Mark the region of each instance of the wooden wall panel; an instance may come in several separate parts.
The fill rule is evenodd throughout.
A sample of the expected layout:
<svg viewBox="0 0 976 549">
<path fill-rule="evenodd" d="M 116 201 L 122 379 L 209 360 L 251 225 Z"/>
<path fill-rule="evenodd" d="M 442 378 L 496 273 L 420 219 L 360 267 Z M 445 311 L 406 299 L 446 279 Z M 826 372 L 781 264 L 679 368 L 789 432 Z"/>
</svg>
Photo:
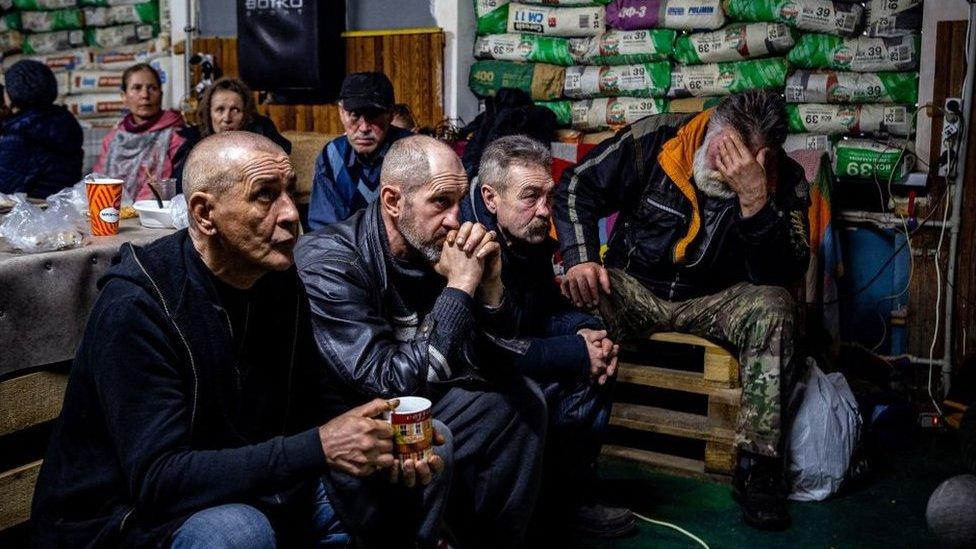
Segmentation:
<svg viewBox="0 0 976 549">
<path fill-rule="evenodd" d="M 407 31 L 386 31 L 356 32 L 345 35 L 347 72 L 375 71 L 384 72 L 392 81 L 397 102 L 409 104 L 418 124 L 422 126 L 434 126 L 444 118 L 443 97 L 443 55 L 445 36 L 441 29 L 419 29 Z M 259 105 L 259 111 L 272 119 L 280 131 L 312 131 L 322 133 L 342 133 L 342 127 L 335 104 L 320 105 Z M 193 51 L 212 54 L 225 75 L 238 76 L 237 38 L 201 37 L 195 40 Z M 199 69 L 194 71 L 194 82 L 199 81 Z"/>
</svg>

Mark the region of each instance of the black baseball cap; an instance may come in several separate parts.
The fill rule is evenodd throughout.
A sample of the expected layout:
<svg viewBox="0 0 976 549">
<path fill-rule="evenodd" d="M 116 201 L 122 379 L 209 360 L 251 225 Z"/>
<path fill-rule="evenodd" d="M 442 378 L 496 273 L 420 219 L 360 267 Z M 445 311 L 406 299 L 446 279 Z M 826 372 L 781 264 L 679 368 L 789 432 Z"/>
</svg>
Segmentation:
<svg viewBox="0 0 976 549">
<path fill-rule="evenodd" d="M 350 111 L 368 109 L 391 110 L 394 105 L 394 92 L 392 84 L 385 74 L 378 72 L 360 72 L 347 75 L 342 82 L 339 97 L 345 110 Z"/>
</svg>

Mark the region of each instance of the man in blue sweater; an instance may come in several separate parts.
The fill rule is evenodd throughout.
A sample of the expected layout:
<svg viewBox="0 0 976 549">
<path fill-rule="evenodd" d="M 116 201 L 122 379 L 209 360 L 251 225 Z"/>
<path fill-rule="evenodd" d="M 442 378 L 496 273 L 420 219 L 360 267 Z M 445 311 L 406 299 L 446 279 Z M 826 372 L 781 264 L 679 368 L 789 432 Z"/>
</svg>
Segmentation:
<svg viewBox="0 0 976 549">
<path fill-rule="evenodd" d="M 515 365 L 518 371 L 539 383 L 546 397 L 550 418 L 543 493 L 538 515 L 543 525 L 565 523 L 565 515 L 570 513 L 576 530 L 592 537 L 620 537 L 634 530 L 634 517 L 629 510 L 604 506 L 595 503 L 596 459 L 609 418 L 611 402 L 610 391 L 616 368 L 618 347 L 609 339 L 600 319 L 577 310 L 561 294 L 555 280 L 553 257 L 559 245 L 549 236 L 552 195 L 555 186 L 551 174 L 552 155 L 546 146 L 522 134 L 496 139 L 484 150 L 477 177 L 462 204 L 462 220 L 476 222 L 498 233 L 502 256 L 502 281 L 517 313 L 518 338 L 508 346 L 516 351 Z M 567 479 L 575 480 L 567 489 Z"/>
<path fill-rule="evenodd" d="M 382 164 L 390 145 L 398 139 L 412 135 L 411 131 L 393 126 L 394 89 L 391 82 L 382 72 L 364 72 L 347 75 L 340 89 L 338 108 L 345 134 L 329 142 L 316 160 L 308 218 L 309 227 L 314 230 L 345 219 L 354 213 L 363 209 L 378 197 Z"/>
<path fill-rule="evenodd" d="M 392 454 L 393 427 L 379 416 L 396 403 L 377 398 L 351 409 L 348 398 L 315 359 L 308 300 L 292 263 L 299 215 L 291 198 L 295 176 L 285 152 L 267 138 L 248 132 L 224 132 L 204 139 L 191 153 L 185 168 L 190 227 L 141 248 L 124 245 L 120 259 L 99 282 L 102 291 L 92 311 L 72 367 L 64 404 L 37 482 L 32 513 L 38 547 L 173 547 L 242 548 L 331 546 L 436 546 L 439 521 L 451 477 L 441 456 L 397 465 Z M 451 441 L 436 450 L 449 458 Z M 442 424 L 435 429 L 450 437 Z"/>
</svg>

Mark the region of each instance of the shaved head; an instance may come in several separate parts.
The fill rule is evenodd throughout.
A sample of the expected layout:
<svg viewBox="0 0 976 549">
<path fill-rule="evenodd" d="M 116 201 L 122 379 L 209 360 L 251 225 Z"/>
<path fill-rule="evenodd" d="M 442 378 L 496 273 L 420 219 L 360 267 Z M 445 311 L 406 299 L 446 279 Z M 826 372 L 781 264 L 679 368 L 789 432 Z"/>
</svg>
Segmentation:
<svg viewBox="0 0 976 549">
<path fill-rule="evenodd" d="M 381 185 L 388 185 L 397 186 L 406 194 L 411 194 L 428 182 L 431 176 L 431 164 L 448 165 L 452 168 L 459 167 L 463 173 L 463 167 L 454 150 L 445 144 L 429 136 L 417 135 L 399 139 L 393 143 L 384 158 L 380 179 Z"/>
<path fill-rule="evenodd" d="M 229 131 L 214 134 L 203 139 L 193 148 L 185 164 L 183 182 L 184 194 L 188 197 L 197 192 L 207 192 L 218 196 L 228 190 L 236 183 L 242 181 L 241 172 L 243 166 L 253 153 L 259 152 L 285 156 L 283 149 L 269 139 L 256 133 L 241 131 Z"/>
</svg>

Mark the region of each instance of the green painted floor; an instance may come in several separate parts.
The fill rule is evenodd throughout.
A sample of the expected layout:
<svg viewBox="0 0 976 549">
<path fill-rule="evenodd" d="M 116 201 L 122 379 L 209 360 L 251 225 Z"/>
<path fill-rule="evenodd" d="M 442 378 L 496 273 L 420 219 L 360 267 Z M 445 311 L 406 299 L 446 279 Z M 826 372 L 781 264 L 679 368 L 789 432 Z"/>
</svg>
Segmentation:
<svg viewBox="0 0 976 549">
<path fill-rule="evenodd" d="M 626 505 L 644 516 L 677 524 L 701 538 L 713 548 L 734 547 L 762 548 L 767 547 L 927 547 L 936 545 L 925 524 L 925 509 L 929 495 L 945 479 L 965 472 L 954 436 L 946 435 L 936 438 L 926 435 L 912 450 L 886 455 L 882 463 L 877 463 L 871 479 L 856 488 L 819 503 L 791 503 L 792 526 L 787 532 L 769 533 L 754 530 L 742 524 L 736 503 L 731 499 L 729 486 L 659 474 L 625 462 L 607 462 L 601 467 L 606 501 Z M 621 540 L 585 542 L 584 547 L 606 549 L 699 547 L 694 542 L 673 530 L 640 522 L 637 536 Z"/>
</svg>

